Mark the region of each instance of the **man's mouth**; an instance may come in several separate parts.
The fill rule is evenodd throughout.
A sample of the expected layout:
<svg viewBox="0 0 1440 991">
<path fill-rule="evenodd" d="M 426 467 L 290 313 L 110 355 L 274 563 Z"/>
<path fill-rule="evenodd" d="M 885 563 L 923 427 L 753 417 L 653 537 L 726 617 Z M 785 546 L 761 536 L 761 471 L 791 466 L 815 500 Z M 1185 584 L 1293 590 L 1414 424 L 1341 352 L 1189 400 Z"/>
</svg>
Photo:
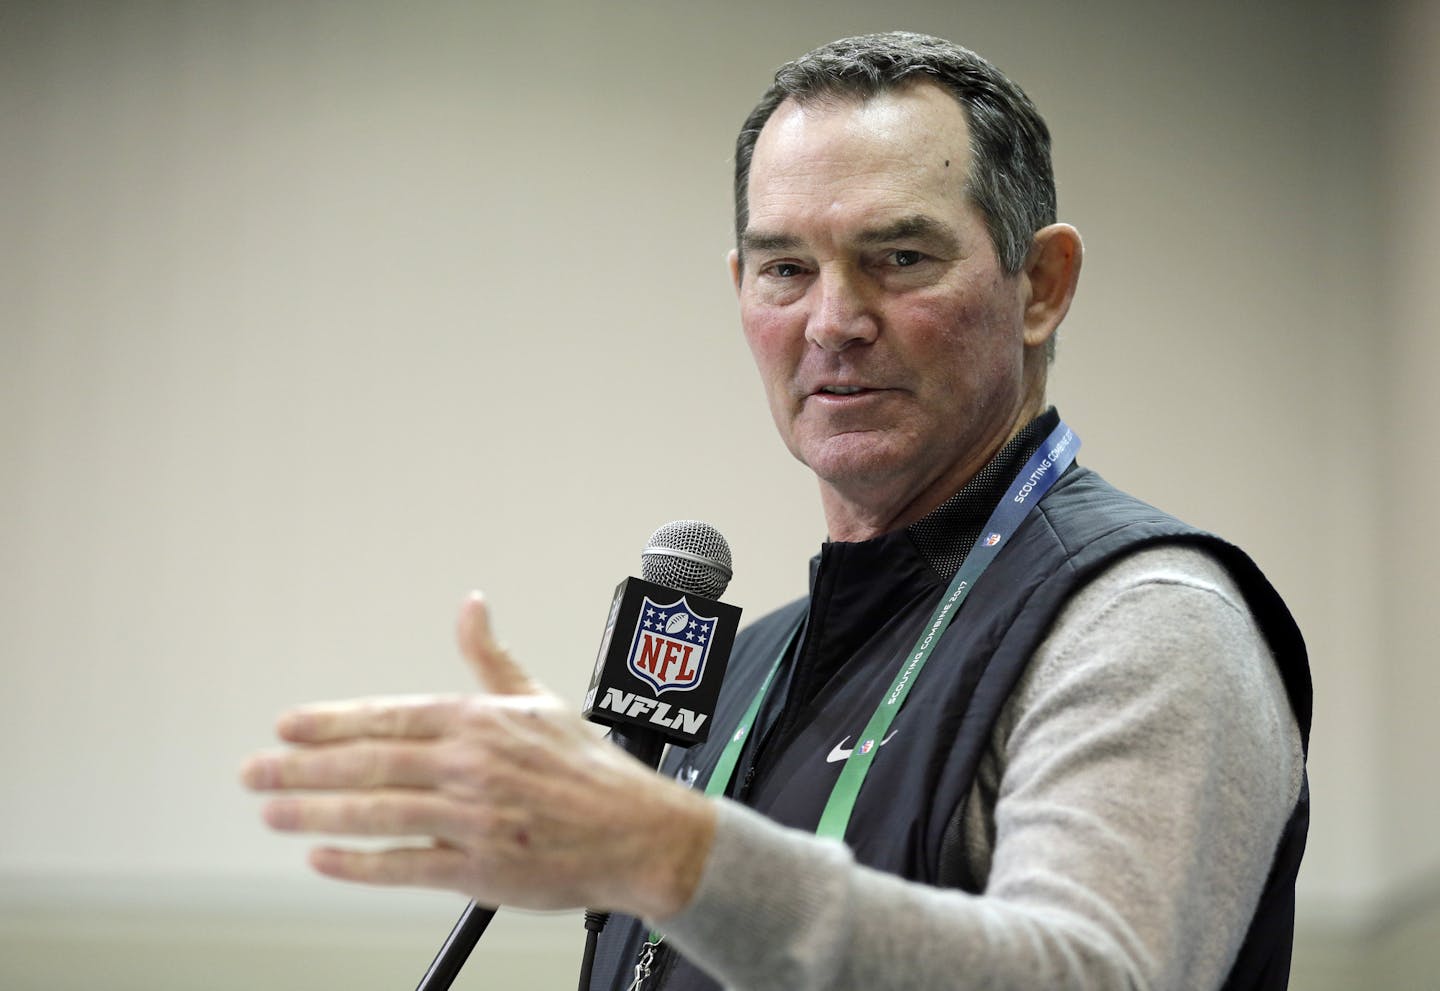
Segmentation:
<svg viewBox="0 0 1440 991">
<path fill-rule="evenodd" d="M 845 386 L 832 385 L 820 387 L 819 393 L 825 394 L 845 396 L 854 395 L 864 391 L 863 387 L 855 386 Z"/>
</svg>

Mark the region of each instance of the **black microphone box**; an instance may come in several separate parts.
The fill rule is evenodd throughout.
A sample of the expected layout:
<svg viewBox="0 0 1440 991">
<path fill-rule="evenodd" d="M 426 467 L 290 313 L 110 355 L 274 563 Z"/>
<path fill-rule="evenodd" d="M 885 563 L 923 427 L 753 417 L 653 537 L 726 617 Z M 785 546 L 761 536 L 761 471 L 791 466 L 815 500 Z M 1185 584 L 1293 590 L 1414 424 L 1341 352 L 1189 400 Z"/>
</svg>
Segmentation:
<svg viewBox="0 0 1440 991">
<path fill-rule="evenodd" d="M 582 713 L 585 718 L 609 726 L 633 726 L 655 731 L 681 747 L 706 741 L 742 610 L 737 607 L 630 576 L 616 587 Z"/>
</svg>

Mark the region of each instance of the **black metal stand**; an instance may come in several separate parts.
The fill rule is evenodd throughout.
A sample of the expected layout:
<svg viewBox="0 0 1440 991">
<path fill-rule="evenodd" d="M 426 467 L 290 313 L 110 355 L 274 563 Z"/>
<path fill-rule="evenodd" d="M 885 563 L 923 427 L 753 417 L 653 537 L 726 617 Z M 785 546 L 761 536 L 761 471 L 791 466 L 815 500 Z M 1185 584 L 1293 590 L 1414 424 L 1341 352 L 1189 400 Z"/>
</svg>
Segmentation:
<svg viewBox="0 0 1440 991">
<path fill-rule="evenodd" d="M 496 913 L 496 909 L 480 906 L 473 901 L 468 904 L 417 986 L 416 991 L 445 991 L 450 988 L 477 942 Z"/>
</svg>

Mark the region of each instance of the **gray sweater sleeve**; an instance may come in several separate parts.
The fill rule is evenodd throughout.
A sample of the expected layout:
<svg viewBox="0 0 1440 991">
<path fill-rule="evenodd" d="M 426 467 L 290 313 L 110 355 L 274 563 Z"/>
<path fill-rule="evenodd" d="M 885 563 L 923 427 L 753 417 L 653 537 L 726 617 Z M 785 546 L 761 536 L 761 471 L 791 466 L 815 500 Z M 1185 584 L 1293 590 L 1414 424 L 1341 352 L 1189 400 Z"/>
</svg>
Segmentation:
<svg viewBox="0 0 1440 991">
<path fill-rule="evenodd" d="M 1279 836 L 1298 795 L 1303 764 L 1299 734 L 1275 665 L 1236 587 L 1220 567 L 1197 549 L 1164 547 L 1133 554 L 1091 582 L 1066 606 L 1004 710 L 966 810 L 967 851 L 987 883 L 980 897 L 914 883 L 857 865 L 842 844 L 783 828 L 732 802 L 719 801 L 716 837 L 696 896 L 682 913 L 658 923 L 670 941 L 729 988 L 757 991 L 815 989 L 1018 989 L 1215 988 L 1224 980 L 1258 901 Z"/>
</svg>

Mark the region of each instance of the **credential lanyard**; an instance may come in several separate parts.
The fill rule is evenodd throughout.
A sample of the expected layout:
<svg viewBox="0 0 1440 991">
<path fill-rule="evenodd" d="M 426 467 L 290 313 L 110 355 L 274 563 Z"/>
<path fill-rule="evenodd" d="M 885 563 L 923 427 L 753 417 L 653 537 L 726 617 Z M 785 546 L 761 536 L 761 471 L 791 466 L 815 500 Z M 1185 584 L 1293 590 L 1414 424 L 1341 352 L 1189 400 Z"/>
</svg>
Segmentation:
<svg viewBox="0 0 1440 991">
<path fill-rule="evenodd" d="M 1081 440 L 1062 420 L 1021 469 L 984 526 L 977 541 L 957 571 L 941 601 L 860 736 L 859 741 L 845 762 L 816 829 L 817 836 L 843 839 L 861 789 L 880 744 L 933 649 L 973 587 L 1027 515 L 1074 460 Z M 722 795 L 729 787 L 745 741 L 779 669 L 799 633 L 798 623 L 722 752 L 705 788 L 706 795 Z"/>
</svg>

